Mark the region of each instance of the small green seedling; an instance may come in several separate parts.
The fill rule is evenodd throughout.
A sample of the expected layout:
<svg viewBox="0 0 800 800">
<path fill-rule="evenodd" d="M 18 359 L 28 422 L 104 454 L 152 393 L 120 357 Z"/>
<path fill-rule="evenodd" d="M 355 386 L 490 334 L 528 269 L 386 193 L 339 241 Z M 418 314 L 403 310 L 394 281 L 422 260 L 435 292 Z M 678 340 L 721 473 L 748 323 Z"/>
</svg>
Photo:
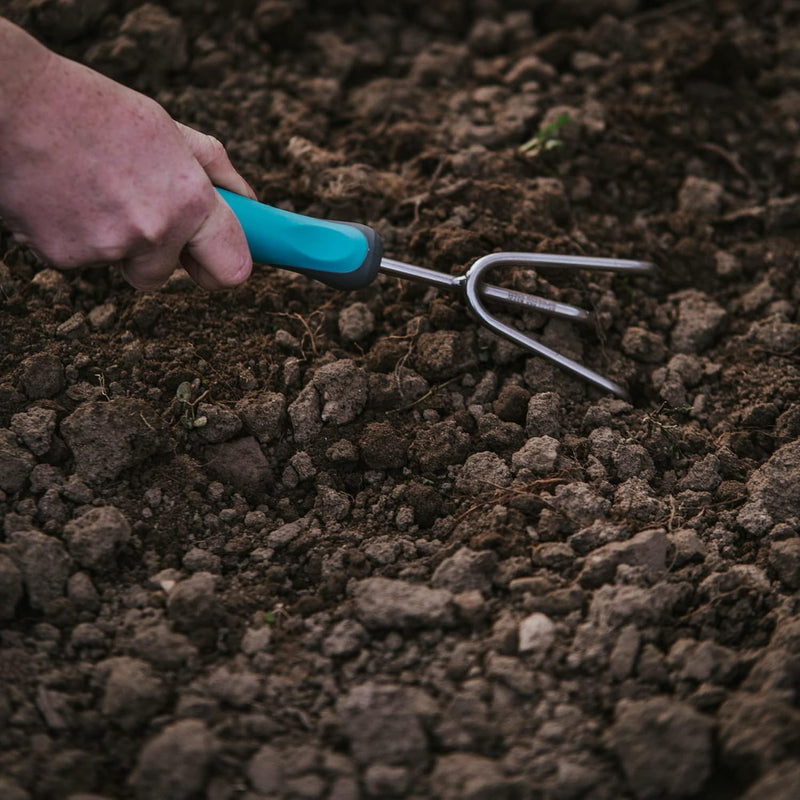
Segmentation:
<svg viewBox="0 0 800 800">
<path fill-rule="evenodd" d="M 562 113 L 553 122 L 542 126 L 532 138 L 519 147 L 519 152 L 532 158 L 535 158 L 545 152 L 551 151 L 562 146 L 563 142 L 559 137 L 560 132 L 571 120 L 570 114 Z"/>
<path fill-rule="evenodd" d="M 266 624 L 270 626 L 274 626 L 282 620 L 285 620 L 289 618 L 289 614 L 284 604 L 280 602 L 275 605 L 273 609 L 267 610 L 263 612 L 263 618 Z"/>
<path fill-rule="evenodd" d="M 207 423 L 207 418 L 204 416 L 196 416 L 195 409 L 195 405 L 199 402 L 200 398 L 196 400 L 192 401 L 192 386 L 190 382 L 184 381 L 178 387 L 176 391 L 176 400 L 183 405 L 183 413 L 180 419 L 181 424 L 189 430 L 204 427 Z"/>
</svg>

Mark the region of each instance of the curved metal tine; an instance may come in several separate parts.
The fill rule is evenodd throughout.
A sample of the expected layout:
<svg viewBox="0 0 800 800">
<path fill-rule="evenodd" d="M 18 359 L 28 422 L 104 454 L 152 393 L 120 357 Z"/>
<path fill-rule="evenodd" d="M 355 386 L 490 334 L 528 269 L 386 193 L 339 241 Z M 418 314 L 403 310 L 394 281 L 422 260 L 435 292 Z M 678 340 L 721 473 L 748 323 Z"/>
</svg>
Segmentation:
<svg viewBox="0 0 800 800">
<path fill-rule="evenodd" d="M 635 260 L 612 258 L 533 253 L 527 252 L 501 252 L 488 255 L 502 257 L 502 263 L 507 266 L 525 266 L 570 269 L 583 269 L 591 271 L 599 271 L 623 274 L 645 275 L 654 273 L 657 269 L 656 265 L 651 262 Z M 470 269 L 483 260 L 479 259 Z"/>
<path fill-rule="evenodd" d="M 581 322 L 591 321 L 591 314 L 583 309 L 537 296 L 489 284 L 481 283 L 480 288 L 481 295 L 506 304 L 540 312 L 546 315 Z M 425 283 L 452 291 L 462 290 L 466 275 L 454 276 L 434 270 L 384 257 L 381 261 L 380 271 L 386 274 Z"/>
<path fill-rule="evenodd" d="M 604 390 L 612 393 L 624 399 L 629 399 L 627 391 L 618 384 L 547 346 L 530 336 L 497 320 L 484 306 L 480 294 L 480 280 L 482 273 L 491 268 L 502 265 L 509 266 L 516 264 L 516 256 L 533 256 L 538 254 L 497 253 L 487 255 L 477 260 L 468 270 L 464 287 L 466 302 L 470 308 L 487 328 L 533 353 L 551 361 L 572 374 Z"/>
<path fill-rule="evenodd" d="M 490 255 L 502 257 L 502 261 L 492 260 L 495 267 L 499 262 L 506 266 L 537 267 L 568 269 L 583 269 L 624 274 L 650 274 L 657 268 L 650 262 L 621 259 L 521 252 L 505 252 Z M 506 289 L 489 284 L 479 283 L 481 295 L 507 304 L 538 311 L 547 315 L 564 319 L 586 323 L 591 322 L 592 314 L 584 309 L 526 293 Z M 475 267 L 474 263 L 466 275 Z"/>
</svg>

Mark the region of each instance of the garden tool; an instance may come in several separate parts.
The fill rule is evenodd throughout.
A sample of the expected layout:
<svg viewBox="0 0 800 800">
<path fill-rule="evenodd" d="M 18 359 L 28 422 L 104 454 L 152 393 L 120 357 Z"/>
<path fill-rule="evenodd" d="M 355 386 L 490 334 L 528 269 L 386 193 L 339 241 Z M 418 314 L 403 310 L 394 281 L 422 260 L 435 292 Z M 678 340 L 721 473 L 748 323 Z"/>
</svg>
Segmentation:
<svg viewBox="0 0 800 800">
<path fill-rule="evenodd" d="M 486 328 L 597 387 L 627 399 L 627 391 L 616 383 L 500 320 L 487 309 L 484 301 L 495 301 L 510 306 L 536 311 L 548 316 L 580 322 L 592 321 L 590 312 L 568 304 L 486 283 L 484 277 L 488 271 L 500 267 L 576 269 L 634 275 L 651 274 L 656 266 L 648 262 L 622 259 L 556 255 L 525 252 L 498 252 L 485 255 L 477 259 L 463 275 L 455 276 L 384 257 L 381 239 L 373 229 L 358 223 L 322 220 L 279 209 L 218 188 L 242 226 L 254 261 L 299 272 L 338 289 L 357 289 L 369 285 L 379 272 L 401 278 L 424 283 L 460 294 L 468 307 Z"/>
</svg>

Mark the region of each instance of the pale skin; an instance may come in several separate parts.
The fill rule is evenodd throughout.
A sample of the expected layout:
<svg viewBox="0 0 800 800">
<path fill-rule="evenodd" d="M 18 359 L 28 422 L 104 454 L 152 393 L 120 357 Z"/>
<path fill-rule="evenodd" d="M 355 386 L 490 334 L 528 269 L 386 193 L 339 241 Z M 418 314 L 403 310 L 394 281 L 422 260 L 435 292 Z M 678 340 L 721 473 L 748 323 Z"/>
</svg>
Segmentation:
<svg viewBox="0 0 800 800">
<path fill-rule="evenodd" d="M 214 185 L 254 198 L 252 189 L 232 165 L 220 141 L 174 121 L 158 103 L 48 49 L 12 23 L 0 17 L 0 217 L 15 237 L 52 265 L 63 268 L 118 264 L 129 283 L 139 290 L 156 290 L 180 263 L 200 286 L 213 290 L 235 286 L 247 279 L 253 266 L 241 225 L 214 189 Z"/>
</svg>

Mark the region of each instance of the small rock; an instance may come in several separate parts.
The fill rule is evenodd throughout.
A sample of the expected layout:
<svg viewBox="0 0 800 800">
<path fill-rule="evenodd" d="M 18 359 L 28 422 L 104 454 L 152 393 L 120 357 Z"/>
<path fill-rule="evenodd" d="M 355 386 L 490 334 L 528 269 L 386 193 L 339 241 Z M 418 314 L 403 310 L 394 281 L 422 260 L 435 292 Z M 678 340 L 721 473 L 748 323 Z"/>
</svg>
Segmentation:
<svg viewBox="0 0 800 800">
<path fill-rule="evenodd" d="M 485 667 L 486 677 L 497 681 L 523 697 L 532 697 L 536 690 L 535 676 L 528 666 L 519 659 L 509 655 L 500 655 L 492 652 L 487 659 Z"/>
<path fill-rule="evenodd" d="M 495 414 L 503 421 L 514 422 L 520 424 L 524 424 L 531 395 L 529 391 L 523 387 L 514 384 L 510 384 L 503 387 L 493 405 Z"/>
<path fill-rule="evenodd" d="M 134 655 L 145 660 L 160 670 L 177 670 L 193 660 L 197 654 L 197 649 L 191 644 L 186 636 L 172 631 L 166 623 L 160 622 L 138 631 L 130 642 L 129 651 Z"/>
<path fill-rule="evenodd" d="M 769 553 L 769 566 L 787 590 L 794 591 L 800 588 L 800 539 L 793 538 L 787 540 L 771 542 Z"/>
<path fill-rule="evenodd" d="M 419 373 L 428 380 L 440 382 L 475 369 L 477 365 L 477 359 L 474 350 L 474 334 L 445 330 L 422 334 L 417 338 L 415 366 Z"/>
<path fill-rule="evenodd" d="M 367 425 L 359 441 L 359 446 L 364 463 L 371 469 L 399 469 L 406 465 L 408 456 L 409 442 L 405 437 L 399 434 L 394 426 L 385 422 L 375 422 Z"/>
<path fill-rule="evenodd" d="M 106 331 L 111 328 L 117 316 L 117 306 L 113 303 L 103 303 L 93 307 L 88 313 L 87 318 L 90 325 L 95 331 Z"/>
<path fill-rule="evenodd" d="M 742 269 L 741 261 L 737 258 L 735 254 L 725 251 L 720 250 L 715 253 L 715 262 L 717 275 L 724 278 L 734 278 L 741 275 Z"/>
<path fill-rule="evenodd" d="M 271 628 L 266 624 L 261 627 L 253 627 L 246 630 L 242 638 L 240 649 L 245 655 L 252 656 L 268 650 L 271 644 L 272 634 Z"/>
<path fill-rule="evenodd" d="M 368 640 L 368 635 L 363 626 L 354 620 L 345 619 L 336 624 L 329 634 L 323 639 L 322 650 L 324 656 L 338 658 L 346 658 L 357 654 Z"/>
<path fill-rule="evenodd" d="M 25 395 L 30 399 L 36 399 L 53 397 L 63 390 L 65 383 L 64 367 L 56 356 L 47 354 L 38 354 L 27 359 L 22 363 L 21 381 Z"/>
<path fill-rule="evenodd" d="M 260 497 L 272 483 L 273 477 L 268 462 L 255 437 L 250 436 L 231 441 L 210 445 L 206 449 L 206 468 L 210 477 L 233 487 L 247 496 Z"/>
<path fill-rule="evenodd" d="M 467 624 L 476 625 L 484 621 L 488 612 L 487 604 L 482 593 L 476 589 L 453 594 L 453 601 L 458 614 L 459 619 Z"/>
<path fill-rule="evenodd" d="M 722 186 L 718 183 L 693 176 L 688 176 L 680 188 L 678 196 L 678 208 L 684 213 L 691 216 L 712 216 L 719 213 L 724 190 Z"/>
<path fill-rule="evenodd" d="M 420 86 L 434 86 L 446 81 L 452 81 L 459 77 L 466 63 L 468 54 L 465 46 L 460 44 L 447 44 L 443 42 L 436 42 L 427 48 L 416 53 L 409 72 L 409 80 L 414 84 Z"/>
<path fill-rule="evenodd" d="M 181 562 L 184 569 L 191 573 L 204 571 L 213 574 L 220 574 L 222 570 L 222 560 L 216 554 L 200 548 L 192 547 L 183 557 Z"/>
<path fill-rule="evenodd" d="M 238 414 L 225 406 L 207 403 L 199 403 L 196 409 L 197 419 L 205 419 L 207 423 L 195 429 L 199 438 L 206 443 L 215 444 L 225 442 L 231 439 L 241 431 L 243 423 Z"/>
<path fill-rule="evenodd" d="M 279 438 L 283 430 L 286 414 L 286 399 L 284 395 L 276 392 L 266 392 L 255 397 L 242 399 L 236 405 L 235 409 L 242 419 L 245 431 L 256 437 L 261 444 L 269 443 Z"/>
<path fill-rule="evenodd" d="M 772 524 L 785 521 L 792 517 L 800 517 L 800 494 L 795 490 L 800 483 L 800 441 L 794 441 L 779 448 L 763 465 L 753 472 L 747 483 L 749 501 L 739 514 L 740 525 L 744 514 L 753 513 L 757 507 L 766 515 L 765 526 L 760 532 L 764 532 Z"/>
<path fill-rule="evenodd" d="M 590 525 L 599 518 L 603 518 L 607 515 L 610 505 L 609 501 L 597 494 L 588 484 L 581 482 L 574 482 L 557 487 L 552 502 L 553 507 L 575 525 L 583 527 Z"/>
<path fill-rule="evenodd" d="M 232 671 L 226 665 L 216 669 L 207 679 L 206 684 L 209 693 L 215 698 L 233 708 L 244 709 L 250 706 L 261 691 L 261 681 L 255 673 L 245 670 Z"/>
<path fill-rule="evenodd" d="M 325 525 L 331 525 L 345 520 L 349 514 L 352 506 L 351 498 L 346 493 L 338 491 L 330 487 L 323 486 L 319 488 L 314 508 Z"/>
<path fill-rule="evenodd" d="M 699 791 L 711 773 L 713 760 L 711 722 L 686 704 L 664 697 L 656 697 L 640 701 L 621 700 L 617 707 L 615 721 L 609 738 L 637 800 L 648 800 L 652 798 L 693 796 Z"/>
<path fill-rule="evenodd" d="M 457 490 L 469 495 L 474 495 L 506 487 L 511 483 L 511 472 L 505 462 L 498 456 L 491 452 L 485 451 L 470 455 L 458 472 L 456 483 Z"/>
<path fill-rule="evenodd" d="M 37 407 L 33 407 L 28 411 L 13 415 L 11 419 L 11 428 L 28 449 L 36 456 L 43 456 L 49 451 L 52 445 L 52 438 L 56 428 L 56 421 L 57 415 L 55 410 Z"/>
<path fill-rule="evenodd" d="M 520 653 L 528 653 L 541 660 L 549 650 L 555 640 L 555 625 L 549 617 L 541 613 L 534 613 L 522 620 L 519 625 L 518 638 L 518 649 Z"/>
<path fill-rule="evenodd" d="M 453 625 L 455 617 L 452 601 L 452 593 L 443 589 L 432 589 L 420 584 L 413 584 L 402 580 L 376 577 L 361 580 L 356 583 L 353 592 L 357 614 L 362 623 L 368 628 L 395 628 L 403 630 L 411 630 L 423 627 L 440 627 Z"/>
<path fill-rule="evenodd" d="M 284 768 L 286 761 L 284 754 L 274 746 L 268 744 L 262 746 L 251 758 L 246 767 L 247 777 L 253 789 L 265 795 L 278 795 L 282 788 L 284 777 Z"/>
<path fill-rule="evenodd" d="M 37 461 L 32 454 L 17 444 L 16 438 L 13 432 L 7 429 L 0 429 L 0 491 L 11 493 L 15 493 L 22 490 Z"/>
<path fill-rule="evenodd" d="M 478 431 L 481 444 L 491 451 L 500 453 L 513 449 L 519 448 L 524 441 L 524 431 L 521 425 L 514 422 L 505 422 L 492 413 L 483 413 L 478 420 Z"/>
<path fill-rule="evenodd" d="M 421 692 L 401 687 L 368 682 L 354 687 L 337 702 L 336 709 L 341 718 L 343 731 L 349 740 L 352 754 L 357 762 L 364 765 L 379 763 L 397 766 L 408 766 L 417 770 L 425 766 L 428 756 L 428 743 L 420 718 L 427 710 L 429 698 Z"/>
<path fill-rule="evenodd" d="M 646 449 L 640 444 L 626 442 L 618 445 L 612 454 L 612 462 L 615 468 L 619 481 L 623 482 L 633 477 L 637 477 L 647 481 L 651 480 L 655 475 L 655 468 L 652 458 Z"/>
<path fill-rule="evenodd" d="M 453 422 L 446 421 L 433 424 L 430 428 L 419 430 L 409 450 L 409 454 L 418 461 L 423 472 L 435 472 L 451 464 L 461 463 L 466 457 L 469 451 L 470 436 Z"/>
<path fill-rule="evenodd" d="M 207 773 L 219 747 L 219 743 L 202 721 L 188 719 L 173 723 L 144 745 L 140 753 L 132 778 L 137 800 L 188 800 L 205 786 Z"/>
<path fill-rule="evenodd" d="M 719 457 L 711 453 L 693 464 L 687 474 L 678 484 L 679 490 L 688 489 L 698 491 L 712 491 L 718 487 L 722 479 L 720 473 L 721 463 Z"/>
<path fill-rule="evenodd" d="M 512 466 L 515 472 L 525 469 L 536 475 L 546 475 L 552 473 L 556 466 L 560 452 L 560 442 L 549 435 L 535 436 L 527 440 L 523 447 L 512 455 Z"/>
<path fill-rule="evenodd" d="M 50 602 L 63 596 L 66 582 L 69 574 L 71 561 L 60 541 L 52 537 L 33 530 L 25 530 L 10 535 L 11 550 L 10 554 L 20 570 L 31 607 L 37 610 L 44 610 Z"/>
<path fill-rule="evenodd" d="M 554 392 L 541 392 L 531 397 L 528 405 L 525 423 L 525 432 L 530 437 L 539 437 L 548 436 L 558 440 L 561 430 L 561 408 L 562 402 L 560 396 Z"/>
<path fill-rule="evenodd" d="M 282 481 L 287 488 L 294 489 L 302 482 L 307 481 L 316 476 L 317 472 L 316 467 L 310 455 L 305 451 L 297 451 L 290 459 L 282 475 Z"/>
<path fill-rule="evenodd" d="M 100 600 L 99 595 L 90 578 L 85 572 L 75 572 L 69 577 L 67 585 L 67 595 L 75 607 L 80 611 L 95 613 L 99 610 L 100 604 Z"/>
<path fill-rule="evenodd" d="M 705 545 L 696 532 L 690 529 L 679 529 L 669 533 L 667 537 L 672 551 L 672 567 L 678 569 L 690 563 L 701 563 L 705 560 L 706 550 Z"/>
<path fill-rule="evenodd" d="M 436 589 L 445 589 L 455 594 L 475 590 L 484 595 L 488 595 L 492 585 L 492 576 L 497 564 L 497 559 L 494 553 L 488 550 L 477 552 L 463 546 L 455 553 L 441 562 L 432 576 L 431 585 Z"/>
<path fill-rule="evenodd" d="M 655 496 L 654 491 L 646 481 L 638 477 L 633 477 L 620 484 L 615 493 L 613 510 L 629 520 L 644 523 L 652 523 L 664 518 L 668 512 L 667 501 Z"/>
<path fill-rule="evenodd" d="M 625 625 L 620 632 L 609 656 L 609 673 L 614 680 L 623 681 L 632 674 L 641 645 L 641 637 L 635 625 Z"/>
<path fill-rule="evenodd" d="M 321 408 L 320 417 L 323 422 L 330 422 L 336 425 L 343 425 L 352 422 L 363 412 L 367 402 L 367 380 L 365 371 L 349 359 L 341 359 L 318 369 L 311 382 L 319 395 Z"/>
<path fill-rule="evenodd" d="M 322 430 L 323 425 L 320 415 L 320 401 L 318 393 L 312 384 L 308 384 L 288 407 L 288 414 L 294 434 L 295 439 L 299 445 L 304 446 L 314 441 Z"/>
<path fill-rule="evenodd" d="M 84 312 L 77 312 L 57 326 L 55 333 L 57 339 L 72 340 L 81 340 L 86 339 L 89 335 L 89 326 Z"/>
<path fill-rule="evenodd" d="M 167 697 L 166 689 L 162 681 L 158 678 L 150 665 L 140 659 L 121 656 L 102 661 L 97 667 L 104 685 L 101 706 L 102 713 L 125 731 L 132 731 L 146 724 L 165 704 Z"/>
<path fill-rule="evenodd" d="M 704 683 L 709 682 L 719 685 L 725 685 L 735 679 L 739 661 L 735 653 L 728 648 L 709 640 L 698 642 L 692 639 L 679 639 L 671 646 L 667 661 L 670 670 L 677 674 L 680 679 Z"/>
<path fill-rule="evenodd" d="M 90 401 L 82 403 L 74 412 L 61 422 L 60 431 L 75 458 L 75 470 L 79 477 L 92 484 L 114 479 L 127 469 L 137 466 L 151 456 L 164 449 L 163 426 L 159 417 L 148 403 L 134 398 L 116 398 L 108 402 Z"/>
<path fill-rule="evenodd" d="M 216 641 L 216 631 L 223 618 L 223 608 L 215 592 L 215 578 L 208 573 L 199 572 L 179 583 L 169 594 L 167 605 L 168 615 L 177 631 L 185 633 L 194 641 L 202 645 L 209 644 Z"/>
<path fill-rule="evenodd" d="M 663 528 L 641 531 L 629 540 L 620 542 L 610 542 L 587 556 L 579 580 L 583 587 L 593 588 L 613 580 L 618 566 L 624 564 L 643 567 L 654 576 L 666 570 L 667 537 Z"/>
<path fill-rule="evenodd" d="M 727 311 L 701 291 L 690 289 L 679 293 L 672 298 L 678 300 L 677 322 L 671 334 L 673 348 L 680 353 L 698 354 L 710 347 L 721 333 L 727 322 Z"/>
<path fill-rule="evenodd" d="M 792 352 L 800 346 L 800 325 L 787 321 L 780 315 L 771 315 L 765 319 L 755 321 L 748 330 L 745 338 L 764 349 L 780 353 Z"/>
<path fill-rule="evenodd" d="M 125 516 L 115 506 L 102 506 L 91 509 L 81 516 L 68 522 L 64 527 L 64 536 L 67 542 L 70 554 L 80 565 L 88 569 L 98 571 L 109 569 L 114 565 L 118 552 L 130 540 L 131 528 Z"/>
<path fill-rule="evenodd" d="M 667 352 L 666 346 L 662 335 L 637 326 L 632 326 L 625 330 L 621 344 L 624 353 L 637 361 L 650 364 L 660 363 L 665 359 Z"/>
<path fill-rule="evenodd" d="M 359 342 L 366 338 L 375 330 L 375 316 L 364 302 L 356 302 L 347 306 L 340 311 L 338 321 L 339 332 L 343 340 L 348 343 Z"/>
</svg>

